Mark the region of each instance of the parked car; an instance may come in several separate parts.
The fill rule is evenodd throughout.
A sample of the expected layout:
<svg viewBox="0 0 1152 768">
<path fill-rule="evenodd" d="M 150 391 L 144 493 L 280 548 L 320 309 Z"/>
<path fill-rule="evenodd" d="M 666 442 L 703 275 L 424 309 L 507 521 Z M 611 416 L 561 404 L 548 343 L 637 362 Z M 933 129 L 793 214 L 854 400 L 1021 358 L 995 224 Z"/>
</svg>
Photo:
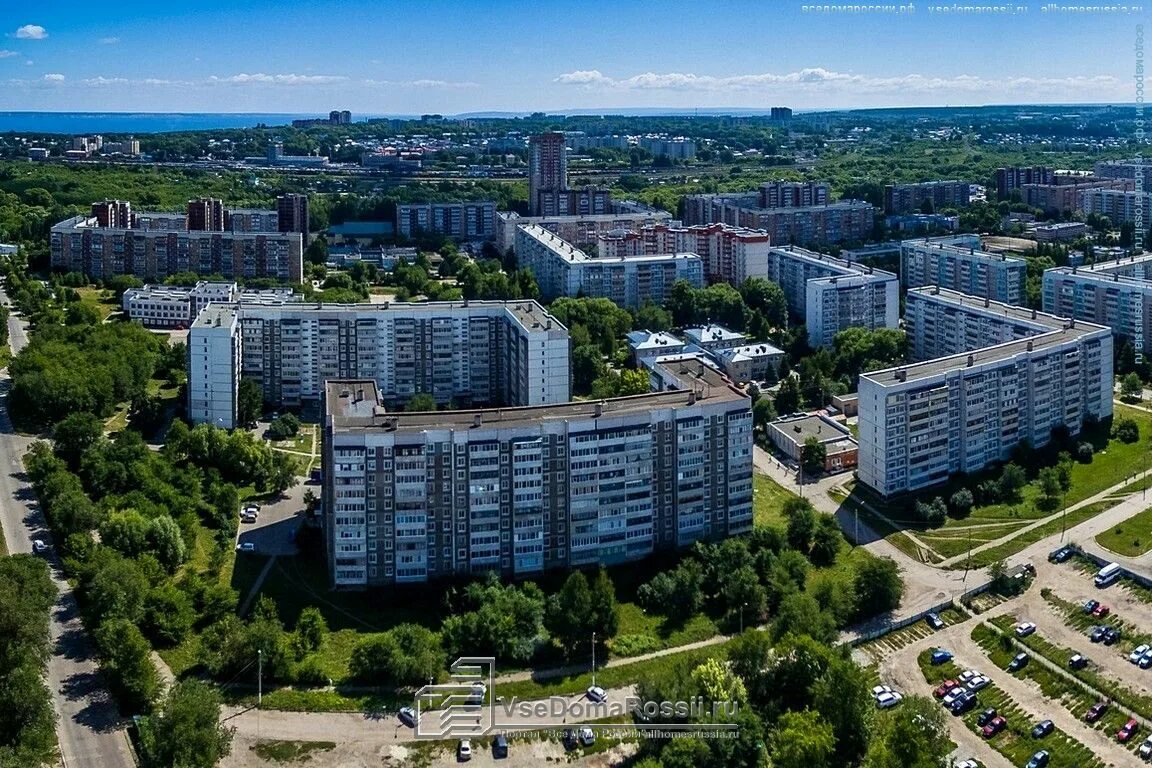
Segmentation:
<svg viewBox="0 0 1152 768">
<path fill-rule="evenodd" d="M 970 680 L 980 674 L 976 669 L 968 669 L 961 673 L 958 677 L 959 684 L 966 684 Z"/>
<path fill-rule="evenodd" d="M 994 736 L 1006 727 L 1007 723 L 1006 719 L 1001 716 L 997 716 L 982 728 L 982 735 L 986 738 L 990 738 Z"/>
<path fill-rule="evenodd" d="M 982 711 L 977 717 L 976 724 L 981 727 L 987 724 L 997 716 L 997 709 L 991 707 Z"/>
<path fill-rule="evenodd" d="M 947 693 L 943 698 L 943 703 L 946 707 L 950 707 L 956 699 L 966 694 L 967 692 L 965 688 L 958 686 Z"/>
<path fill-rule="evenodd" d="M 398 711 L 398 719 L 404 724 L 412 728 L 416 727 L 417 721 L 416 711 L 413 708 L 405 706 Z"/>
<path fill-rule="evenodd" d="M 981 675 L 973 678 L 968 682 L 967 686 L 970 691 L 977 691 L 981 690 L 989 685 L 991 681 L 988 677 Z"/>
<path fill-rule="evenodd" d="M 499 759 L 508 757 L 509 749 L 507 737 L 503 734 L 499 734 L 495 738 L 492 749 L 494 758 Z"/>
<path fill-rule="evenodd" d="M 953 702 L 950 708 L 953 714 L 958 715 L 969 711 L 975 707 L 978 703 L 978 698 L 976 694 L 972 692 L 965 692 Z"/>
<path fill-rule="evenodd" d="M 1042 738 L 1052 733 L 1054 729 L 1054 723 L 1049 718 L 1041 721 L 1032 729 L 1031 734 L 1034 739 Z"/>
<path fill-rule="evenodd" d="M 48 548 L 46 543 L 40 539 L 34 539 L 32 542 L 33 553 L 38 554 L 42 554 L 46 553 Z"/>
<path fill-rule="evenodd" d="M 980 764 L 973 758 L 969 758 L 956 764 L 955 768 L 980 768 Z"/>
<path fill-rule="evenodd" d="M 1026 666 L 1030 658 L 1030 656 L 1026 653 L 1019 653 L 1010 661 L 1006 669 L 1011 672 L 1017 671 Z"/>
<path fill-rule="evenodd" d="M 934 630 L 942 629 L 945 625 L 940 616 L 936 613 L 928 613 L 925 617 L 926 623 Z"/>
<path fill-rule="evenodd" d="M 1132 663 L 1138 663 L 1141 657 L 1150 650 L 1152 650 L 1152 646 L 1145 644 L 1141 644 L 1132 651 L 1129 656 L 1129 661 Z"/>
<path fill-rule="evenodd" d="M 871 690 L 871 695 L 876 698 L 885 693 L 890 693 L 894 690 L 890 686 L 884 685 L 875 685 Z"/>
<path fill-rule="evenodd" d="M 472 755 L 472 749 L 470 740 L 466 739 L 459 740 L 457 755 L 459 761 L 467 761 L 471 759 Z"/>
<path fill-rule="evenodd" d="M 256 550 L 256 546 L 254 542 L 245 542 L 237 546 L 237 551 L 244 553 L 254 553 Z"/>
<path fill-rule="evenodd" d="M 1074 654 L 1069 660 L 1068 664 L 1071 669 L 1082 669 L 1086 667 L 1088 663 L 1088 659 L 1080 654 Z"/>
<path fill-rule="evenodd" d="M 1105 701 L 1100 701 L 1090 707 L 1083 717 L 1086 722 L 1093 723 L 1100 719 L 1108 709 L 1108 703 Z"/>
<path fill-rule="evenodd" d="M 1114 645 L 1121 638 L 1121 632 L 1119 629 L 1108 627 L 1105 631 L 1103 639 L 1103 643 L 1108 646 Z"/>
<path fill-rule="evenodd" d="M 1142 655 L 1140 659 L 1137 663 L 1141 669 L 1147 669 L 1152 666 L 1152 650 L 1150 650 Z"/>
<path fill-rule="evenodd" d="M 1086 614 L 1090 614 L 1100 605 L 1099 601 L 1092 599 L 1090 599 L 1084 603 L 1083 608 L 1083 612 Z"/>
<path fill-rule="evenodd" d="M 1129 719 L 1118 731 L 1116 737 L 1118 742 L 1123 743 L 1128 742 L 1139 729 L 1139 724 L 1137 720 L 1133 719 Z"/>
<path fill-rule="evenodd" d="M 941 699 L 959 685 L 958 681 L 949 679 L 945 681 L 932 691 L 935 698 Z M 875 695 L 875 689 L 873 689 L 873 695 Z"/>
<path fill-rule="evenodd" d="M 886 709 L 894 707 L 899 704 L 902 699 L 902 695 L 897 692 L 893 691 L 884 693 L 876 698 L 876 706 L 881 709 Z"/>
<path fill-rule="evenodd" d="M 1031 622 L 1022 622 L 1015 627 L 1015 634 L 1019 637 L 1026 637 L 1032 634 L 1036 631 L 1036 625 Z"/>
<path fill-rule="evenodd" d="M 1063 546 L 1051 552 L 1048 557 L 1049 561 L 1055 563 L 1063 563 L 1070 559 L 1074 551 L 1069 547 Z"/>
<path fill-rule="evenodd" d="M 1089 631 L 1089 639 L 1093 642 L 1101 642 L 1106 634 L 1108 628 L 1101 626 L 1092 626 Z"/>
<path fill-rule="evenodd" d="M 1139 756 L 1147 760 L 1152 756 L 1152 734 L 1141 743 L 1141 744 L 1137 751 Z"/>
<path fill-rule="evenodd" d="M 605 689 L 599 686 L 591 686 L 586 690 L 586 695 L 589 700 L 597 703 L 606 701 L 607 695 Z"/>
<path fill-rule="evenodd" d="M 1047 750 L 1040 750 L 1034 754 L 1026 765 L 1026 768 L 1046 768 L 1050 760 L 1050 756 Z"/>
<path fill-rule="evenodd" d="M 1106 605 L 1100 604 L 1092 611 L 1091 616 L 1098 618 L 1104 618 L 1110 614 L 1110 608 Z"/>
<path fill-rule="evenodd" d="M 565 729 L 563 733 L 562 740 L 563 746 L 568 750 L 575 749 L 578 745 L 578 741 L 575 729 Z"/>
<path fill-rule="evenodd" d="M 942 649 L 933 649 L 931 656 L 931 664 L 936 665 L 942 664 L 952 660 L 953 656 L 949 651 Z"/>
<path fill-rule="evenodd" d="M 580 743 L 584 746 L 590 746 L 595 743 L 596 739 L 595 731 L 588 727 L 582 727 L 579 731 L 579 737 Z"/>
</svg>

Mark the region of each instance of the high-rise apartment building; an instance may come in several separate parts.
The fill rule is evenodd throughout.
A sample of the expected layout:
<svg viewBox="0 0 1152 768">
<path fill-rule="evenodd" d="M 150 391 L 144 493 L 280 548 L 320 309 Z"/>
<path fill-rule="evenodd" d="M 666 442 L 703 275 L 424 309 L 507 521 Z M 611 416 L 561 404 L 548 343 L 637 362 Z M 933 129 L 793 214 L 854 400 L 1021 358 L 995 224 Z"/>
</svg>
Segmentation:
<svg viewBox="0 0 1152 768">
<path fill-rule="evenodd" d="M 553 132 L 531 136 L 529 143 L 529 207 L 531 215 L 541 215 L 540 194 L 546 192 L 564 192 L 568 190 L 567 167 L 567 158 L 564 133 Z"/>
<path fill-rule="evenodd" d="M 766 252 L 770 245 L 770 238 L 766 232 L 716 224 L 680 227 L 663 224 L 652 224 L 629 230 L 625 229 L 612 230 L 600 234 L 597 239 L 597 247 L 600 258 L 659 254 L 664 253 L 695 253 L 703 260 L 706 280 L 738 283 L 735 277 L 737 264 L 747 260 L 756 252 Z"/>
<path fill-rule="evenodd" d="M 118 200 L 107 200 L 91 204 L 91 218 L 95 219 L 98 227 L 109 228 L 130 228 L 133 224 L 133 216 L 130 202 Z"/>
<path fill-rule="evenodd" d="M 1094 214 L 1108 217 L 1113 225 L 1134 223 L 1138 215 L 1147 227 L 1150 220 L 1152 193 L 1111 189 L 1093 188 L 1078 192 L 1078 203 L 1076 210 L 1086 216 Z M 1152 190 L 1152 185 L 1148 185 L 1145 190 Z"/>
<path fill-rule="evenodd" d="M 226 230 L 225 217 L 225 208 L 222 200 L 211 198 L 200 198 L 188 201 L 186 211 L 188 231 L 203 231 L 222 232 Z"/>
<path fill-rule="evenodd" d="M 336 378 L 370 378 L 378 383 L 383 401 L 401 407 L 417 394 L 430 394 L 440 405 L 533 405 L 563 403 L 569 399 L 569 340 L 566 328 L 534 301 L 475 301 L 349 305 L 208 304 L 191 328 L 188 345 L 195 346 L 202 328 L 214 328 L 214 311 L 235 313 L 240 355 L 229 383 L 218 377 L 200 385 L 201 392 L 216 391 L 215 398 L 229 402 L 242 375 L 260 383 L 266 401 L 288 407 L 312 408 L 320 404 L 325 380 Z M 189 369 L 189 380 L 201 376 L 199 369 Z"/>
<path fill-rule="evenodd" d="M 909 288 L 935 285 L 962 293 L 1016 305 L 1025 304 L 1025 285 L 1027 274 L 1027 262 L 1023 259 L 982 251 L 979 235 L 958 235 L 903 241 L 901 245 L 901 279 L 904 286 Z"/>
<path fill-rule="evenodd" d="M 472 202 L 425 204 L 401 204 L 396 206 L 396 232 L 405 237 L 412 237 L 421 234 L 437 234 L 466 239 L 484 239 L 495 235 L 496 205 L 494 201 L 476 201 Z"/>
<path fill-rule="evenodd" d="M 949 180 L 893 185 L 886 185 L 884 189 L 885 212 L 889 214 L 900 214 L 921 212 L 925 202 L 930 202 L 934 209 L 930 212 L 936 212 L 944 208 L 953 208 L 968 207 L 970 199 L 970 183 L 962 181 Z"/>
<path fill-rule="evenodd" d="M 528 576 L 548 570 L 627 562 L 703 540 L 717 540 L 752 530 L 752 423 L 749 398 L 719 373 L 695 360 L 655 364 L 666 387 L 650 394 L 592 402 L 485 410 L 389 414 L 373 380 L 328 380 L 324 405 L 323 492 L 330 575 L 334 588 L 351 589 L 494 571 L 506 576 Z"/>
<path fill-rule="evenodd" d="M 211 304 L 211 312 L 205 311 L 196 319 L 190 329 L 187 345 L 188 365 L 188 418 L 195 423 L 205 423 L 229 429 L 237 425 L 238 372 L 240 365 L 240 343 L 238 313 L 234 307 Z"/>
<path fill-rule="evenodd" d="M 605 297 L 622 307 L 637 308 L 647 301 L 662 305 L 670 295 L 673 284 L 678 280 L 685 280 L 695 287 L 704 287 L 703 263 L 698 255 L 691 253 L 666 253 L 600 258 L 591 256 L 542 227 L 530 225 L 519 227 L 515 238 L 515 252 L 520 266 L 531 270 L 538 284 L 542 300 L 549 301 L 564 296 Z"/>
<path fill-rule="evenodd" d="M 826 205 L 830 199 L 830 188 L 827 183 L 812 181 L 800 182 L 779 180 L 761 184 L 758 203 L 760 208 L 794 208 Z"/>
<path fill-rule="evenodd" d="M 1152 252 L 1137 256 L 1127 256 L 1115 261 L 1108 261 L 1080 267 L 1059 267 L 1045 271 L 1042 284 L 1043 306 L 1045 311 L 1111 327 L 1114 333 L 1133 345 L 1137 361 L 1141 361 L 1149 355 L 1152 338 Z"/>
<path fill-rule="evenodd" d="M 945 355 L 915 363 L 862 374 L 859 380 L 859 480 L 886 497 L 945 483 L 952 474 L 975 472 L 991 464 L 1009 459 L 1014 448 L 1025 441 L 1036 447 L 1047 445 L 1058 427 L 1078 435 L 1086 418 L 1103 419 L 1112 415 L 1113 357 L 1112 333 L 1108 328 L 943 290 L 920 288 L 908 292 L 906 329 L 920 355 Z"/>
<path fill-rule="evenodd" d="M 749 277 L 762 277 L 781 286 L 790 311 L 794 314 L 805 317 L 809 345 L 813 347 L 830 346 L 837 333 L 851 327 L 862 327 L 870 329 L 899 327 L 899 280 L 893 273 L 793 246 L 745 251 L 742 257 L 733 260 L 734 269 L 731 282 L 738 285 Z"/>
<path fill-rule="evenodd" d="M 281 232 L 297 232 L 302 235 L 306 243 L 310 233 L 309 210 L 309 200 L 307 194 L 287 193 L 277 197 L 276 207 L 277 219 L 277 229 Z"/>
<path fill-rule="evenodd" d="M 1053 184 L 1053 169 L 1041 166 L 1034 167 L 1008 167 L 998 168 L 995 174 L 998 200 L 1005 200 L 1009 198 L 1013 190 L 1017 190 L 1026 185 L 1046 185 Z"/>
<path fill-rule="evenodd" d="M 633 230 L 650 224 L 671 223 L 672 214 L 662 211 L 643 210 L 636 212 L 617 212 L 598 215 L 572 216 L 546 216 L 524 217 L 512 212 L 497 212 L 495 220 L 497 241 L 503 250 L 514 247 L 516 229 L 522 225 L 536 225 L 552 232 L 562 239 L 580 247 L 591 246 L 596 243 L 599 235 L 615 230 Z"/>
<path fill-rule="evenodd" d="M 690 195 L 685 197 L 684 225 L 719 223 L 767 232 L 774 245 L 811 245 L 861 242 L 870 236 L 874 228 L 876 209 L 867 202 L 853 200 L 834 202 L 828 204 L 797 207 L 765 208 L 759 207 L 759 196 L 754 193 L 746 195 Z"/>
<path fill-rule="evenodd" d="M 1124 179 L 1135 180 L 1138 174 L 1142 174 L 1144 178 L 1144 188 L 1152 191 L 1152 164 L 1141 158 L 1129 160 L 1121 160 L 1099 161 L 1094 164 L 1094 172 L 1095 176 L 1106 179 Z"/>
</svg>

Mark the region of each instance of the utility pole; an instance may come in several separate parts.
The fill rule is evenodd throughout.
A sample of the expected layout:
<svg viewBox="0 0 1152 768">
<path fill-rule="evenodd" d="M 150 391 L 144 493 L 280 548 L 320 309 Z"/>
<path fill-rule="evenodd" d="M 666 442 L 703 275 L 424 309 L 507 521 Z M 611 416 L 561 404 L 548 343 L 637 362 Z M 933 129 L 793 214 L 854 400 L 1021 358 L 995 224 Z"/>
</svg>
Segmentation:
<svg viewBox="0 0 1152 768">
<path fill-rule="evenodd" d="M 262 650 L 258 650 L 258 709 L 262 703 Z"/>
<path fill-rule="evenodd" d="M 596 632 L 592 632 L 592 685 L 595 686 L 595 673 L 596 669 L 595 658 Z"/>
</svg>

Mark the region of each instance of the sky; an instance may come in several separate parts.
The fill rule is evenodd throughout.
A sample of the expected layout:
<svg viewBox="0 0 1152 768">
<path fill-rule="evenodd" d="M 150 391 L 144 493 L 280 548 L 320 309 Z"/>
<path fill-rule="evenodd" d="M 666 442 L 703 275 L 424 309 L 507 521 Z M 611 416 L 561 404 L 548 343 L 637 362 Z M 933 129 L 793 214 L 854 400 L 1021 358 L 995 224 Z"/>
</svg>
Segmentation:
<svg viewBox="0 0 1152 768">
<path fill-rule="evenodd" d="M 614 0 L 203 0 L 176 3 L 130 0 L 92 5 L 69 0 L 3 1 L 0 6 L 0 110 L 321 113 L 343 108 L 362 115 L 648 108 L 693 109 L 791 107 L 796 110 L 1029 103 L 1133 103 L 1136 98 L 1137 49 L 1152 1 L 1140 11 L 1123 0 L 1100 11 L 1069 1 L 1050 3 L 1038 0 L 907 3 L 794 2 L 790 0 Z"/>
</svg>

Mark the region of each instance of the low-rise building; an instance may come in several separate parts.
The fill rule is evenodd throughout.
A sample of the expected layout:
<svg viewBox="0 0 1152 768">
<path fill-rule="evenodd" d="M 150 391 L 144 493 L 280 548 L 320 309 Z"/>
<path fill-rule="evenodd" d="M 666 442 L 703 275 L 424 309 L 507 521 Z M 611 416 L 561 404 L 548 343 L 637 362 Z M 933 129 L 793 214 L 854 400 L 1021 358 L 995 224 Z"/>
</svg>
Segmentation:
<svg viewBox="0 0 1152 768">
<path fill-rule="evenodd" d="M 126 290 L 122 298 L 122 309 L 130 320 L 139 322 L 147 328 L 168 329 L 186 329 L 210 302 L 258 304 L 280 304 L 303 301 L 303 295 L 295 292 L 290 288 L 254 289 L 242 289 L 235 283 L 224 283 L 202 281 L 191 287 L 182 286 L 146 285 L 140 288 Z"/>
<path fill-rule="evenodd" d="M 713 355 L 726 375 L 736 383 L 774 381 L 778 377 L 779 367 L 784 355 L 783 351 L 766 342 L 762 342 L 717 350 Z"/>
<path fill-rule="evenodd" d="M 688 328 L 684 330 L 684 335 L 688 343 L 706 351 L 711 352 L 742 346 L 747 343 L 748 337 L 742 333 L 734 331 L 717 324 L 709 324 L 704 326 Z"/>
<path fill-rule="evenodd" d="M 648 360 L 679 353 L 683 351 L 687 345 L 685 341 L 670 333 L 664 332 L 651 332 L 644 329 L 627 333 L 628 344 L 631 351 L 631 359 L 634 365 L 639 366 Z"/>
<path fill-rule="evenodd" d="M 803 448 L 809 439 L 814 439 L 826 449 L 824 472 L 837 472 L 857 466 L 858 446 L 849 429 L 821 413 L 806 413 L 781 417 L 768 424 L 768 436 L 771 443 L 785 455 L 794 461 L 800 462 Z"/>
<path fill-rule="evenodd" d="M 1086 224 L 1082 222 L 1063 222 L 1036 226 L 1030 231 L 1038 242 L 1068 242 L 1084 236 L 1089 232 Z"/>
</svg>

